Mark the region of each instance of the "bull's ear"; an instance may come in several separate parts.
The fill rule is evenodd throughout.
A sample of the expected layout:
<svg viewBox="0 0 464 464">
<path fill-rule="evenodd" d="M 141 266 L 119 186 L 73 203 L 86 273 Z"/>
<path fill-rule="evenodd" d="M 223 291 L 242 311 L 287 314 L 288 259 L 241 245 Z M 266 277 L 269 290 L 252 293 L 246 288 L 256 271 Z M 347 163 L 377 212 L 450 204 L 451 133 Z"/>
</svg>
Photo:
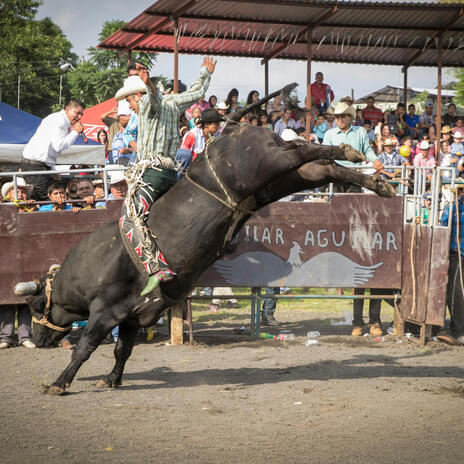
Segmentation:
<svg viewBox="0 0 464 464">
<path fill-rule="evenodd" d="M 46 298 L 44 294 L 38 294 L 40 295 L 35 295 L 30 297 L 26 299 L 26 303 L 27 303 L 31 311 L 31 314 L 38 319 L 41 319 L 44 313 L 46 302 Z"/>
</svg>

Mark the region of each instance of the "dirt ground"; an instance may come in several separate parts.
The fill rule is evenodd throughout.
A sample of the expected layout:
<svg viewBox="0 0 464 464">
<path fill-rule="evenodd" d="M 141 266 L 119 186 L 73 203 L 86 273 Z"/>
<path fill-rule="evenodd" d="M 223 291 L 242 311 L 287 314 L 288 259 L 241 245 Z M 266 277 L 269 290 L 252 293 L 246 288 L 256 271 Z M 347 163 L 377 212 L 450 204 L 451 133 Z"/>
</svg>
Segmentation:
<svg viewBox="0 0 464 464">
<path fill-rule="evenodd" d="M 44 385 L 50 384 L 67 365 L 72 354 L 59 348 L 35 350 L 13 348 L 0 352 L 0 381 L 1 411 L 0 444 L 2 464 L 53 463 L 278 463 L 457 463 L 464 455 L 464 348 L 451 347 L 434 342 L 423 348 L 413 341 L 399 342 L 391 336 L 380 342 L 367 338 L 352 340 L 347 326 L 331 326 L 330 319 L 344 319 L 339 306 L 336 315 L 327 302 L 320 311 L 280 309 L 275 316 L 298 337 L 294 342 L 254 339 L 248 336 L 233 334 L 233 329 L 247 323 L 246 310 L 223 310 L 212 316 L 208 311 L 195 312 L 196 346 L 169 346 L 166 326 L 158 329 L 154 341 L 148 344 L 141 336 L 127 365 L 122 387 L 114 390 L 98 390 L 94 384 L 113 367 L 112 344 L 102 345 L 78 373 L 68 393 L 60 398 L 42 394 Z M 307 330 L 321 330 L 320 345 L 304 346 Z"/>
</svg>

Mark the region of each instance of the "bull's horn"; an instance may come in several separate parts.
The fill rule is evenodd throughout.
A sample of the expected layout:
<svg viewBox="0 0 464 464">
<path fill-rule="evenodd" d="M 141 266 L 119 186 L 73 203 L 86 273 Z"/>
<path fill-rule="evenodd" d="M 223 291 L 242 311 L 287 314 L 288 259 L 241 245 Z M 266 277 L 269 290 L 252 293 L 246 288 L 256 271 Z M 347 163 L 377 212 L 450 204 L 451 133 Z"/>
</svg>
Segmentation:
<svg viewBox="0 0 464 464">
<path fill-rule="evenodd" d="M 51 265 L 48 272 L 50 273 L 50 274 L 55 272 L 59 270 L 61 267 L 62 266 L 58 264 L 55 264 Z"/>
<path fill-rule="evenodd" d="M 30 281 L 28 282 L 21 282 L 17 283 L 14 289 L 14 291 L 15 295 L 20 296 L 26 296 L 35 295 L 37 291 L 38 287 L 36 283 L 34 281 Z"/>
</svg>

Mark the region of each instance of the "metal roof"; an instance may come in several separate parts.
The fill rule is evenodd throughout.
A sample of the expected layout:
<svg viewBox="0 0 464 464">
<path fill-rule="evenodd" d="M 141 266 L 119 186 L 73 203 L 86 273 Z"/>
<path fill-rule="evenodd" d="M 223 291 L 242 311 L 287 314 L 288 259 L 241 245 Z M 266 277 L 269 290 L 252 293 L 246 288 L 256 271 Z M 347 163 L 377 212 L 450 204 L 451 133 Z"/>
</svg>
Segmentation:
<svg viewBox="0 0 464 464">
<path fill-rule="evenodd" d="M 318 61 L 394 65 L 437 66 L 438 42 L 442 39 L 442 64 L 447 67 L 461 67 L 464 62 L 464 20 L 463 3 L 410 2 L 384 2 L 301 0 L 159 0 L 98 45 L 102 48 L 159 52 L 172 52 L 174 47 L 174 18 L 178 19 L 179 35 L 179 54 L 202 54 L 231 56 L 307 60 L 307 29 L 312 28 L 312 61 Z"/>
<path fill-rule="evenodd" d="M 387 86 L 369 93 L 366 95 L 355 100 L 355 104 L 367 103 L 367 99 L 374 96 L 376 104 L 381 103 L 386 103 L 399 102 L 403 101 L 403 87 L 388 85 Z M 438 89 L 417 88 L 412 88 L 408 87 L 407 91 L 408 91 L 407 101 L 411 100 L 421 93 L 426 92 L 428 93 L 430 101 L 436 101 Z M 444 89 L 441 90 L 442 100 L 444 104 L 450 103 L 457 94 L 457 92 L 452 90 Z"/>
</svg>

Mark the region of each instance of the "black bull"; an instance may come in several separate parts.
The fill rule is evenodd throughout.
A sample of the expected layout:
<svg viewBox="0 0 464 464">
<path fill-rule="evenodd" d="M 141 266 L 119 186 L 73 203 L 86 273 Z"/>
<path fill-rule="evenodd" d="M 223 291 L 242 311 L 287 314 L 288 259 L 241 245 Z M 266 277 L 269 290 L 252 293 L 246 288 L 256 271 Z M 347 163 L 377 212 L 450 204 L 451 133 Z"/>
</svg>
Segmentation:
<svg viewBox="0 0 464 464">
<path fill-rule="evenodd" d="M 158 245 L 170 266 L 177 274 L 173 280 L 164 284 L 148 298 L 138 296 L 146 284 L 146 277 L 140 273 L 124 247 L 117 222 L 106 225 L 83 239 L 68 255 L 53 282 L 49 321 L 56 326 L 67 327 L 74 321 L 88 319 L 88 323 L 67 367 L 50 388 L 50 393 L 60 394 L 70 385 L 77 371 L 115 326 L 119 324 L 119 337 L 114 350 L 116 360 L 113 371 L 100 382 L 102 386 L 113 387 L 120 384 L 125 364 L 131 353 L 136 335 L 140 326 L 151 326 L 169 306 L 187 296 L 200 276 L 212 263 L 230 250 L 231 240 L 250 216 L 250 210 L 257 211 L 264 206 L 291 193 L 335 181 L 342 181 L 366 187 L 385 197 L 393 196 L 393 190 L 388 184 L 333 163 L 335 159 L 357 161 L 363 160 L 360 153 L 347 146 L 336 147 L 311 144 L 302 141 L 284 142 L 279 136 L 259 127 L 232 122 L 226 126 L 221 137 L 208 147 L 211 167 L 204 154 L 194 161 L 188 171 L 191 180 L 184 178 L 154 204 L 149 212 L 148 225 L 157 238 Z M 35 323 L 33 340 L 40 347 L 54 346 L 65 334 Z M 28 303 L 35 318 L 42 319 L 46 299 L 42 289 L 39 294 L 29 298 Z M 225 203 L 240 204 L 248 199 L 239 210 Z"/>
</svg>

